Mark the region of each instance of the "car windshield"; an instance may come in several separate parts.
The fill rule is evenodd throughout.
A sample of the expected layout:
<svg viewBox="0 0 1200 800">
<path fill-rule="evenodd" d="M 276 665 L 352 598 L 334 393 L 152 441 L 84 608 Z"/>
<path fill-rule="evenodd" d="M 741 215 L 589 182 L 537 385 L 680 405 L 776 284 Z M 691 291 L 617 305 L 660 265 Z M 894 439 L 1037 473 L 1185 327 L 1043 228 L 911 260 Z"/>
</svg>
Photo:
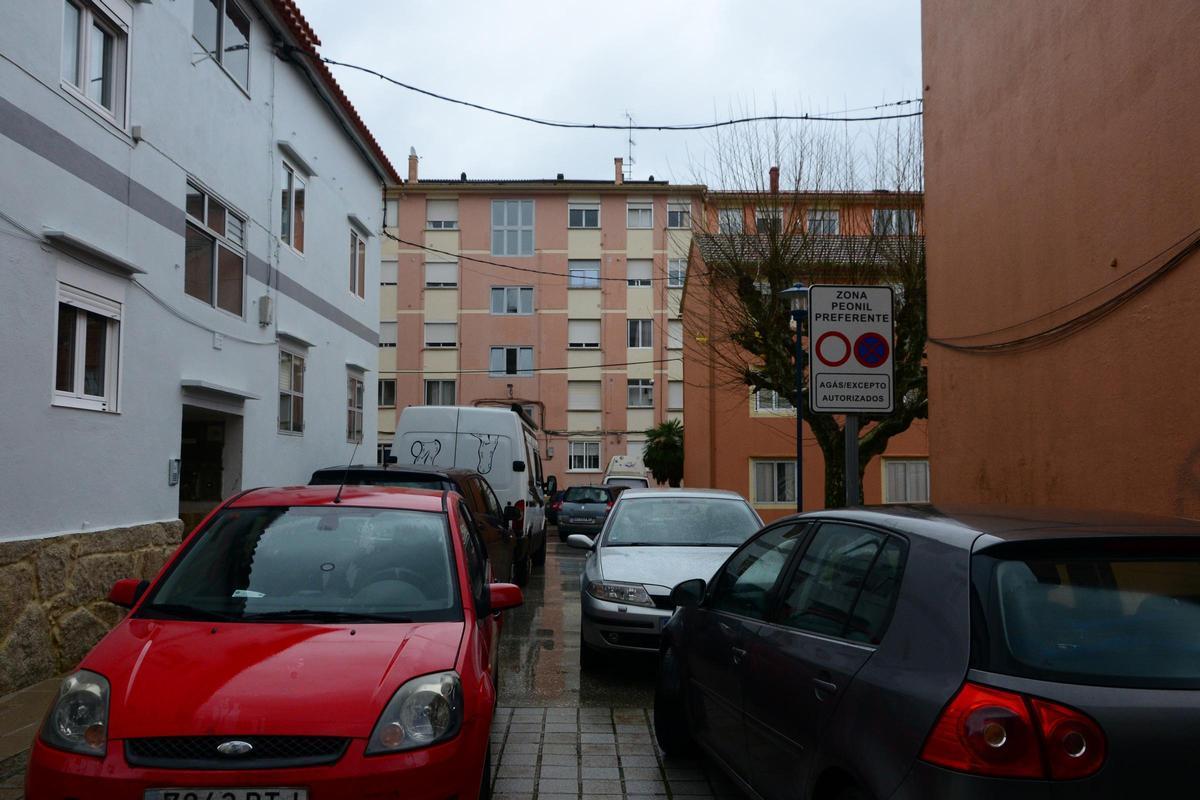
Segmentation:
<svg viewBox="0 0 1200 800">
<path fill-rule="evenodd" d="M 647 479 L 643 478 L 629 477 L 608 477 L 605 482 L 609 485 L 620 486 L 631 488 L 647 488 L 649 484 Z"/>
<path fill-rule="evenodd" d="M 186 550 L 140 610 L 144 616 L 247 621 L 282 619 L 305 621 L 448 621 L 462 619 L 450 539 L 443 513 L 341 506 L 311 507 L 230 508 L 222 511 Z"/>
<path fill-rule="evenodd" d="M 573 487 L 567 490 L 563 498 L 564 502 L 577 503 L 607 503 L 610 499 L 609 492 L 605 489 L 597 487 Z"/>
<path fill-rule="evenodd" d="M 972 576 L 977 613 L 973 614 L 972 662 L 977 668 L 1038 679 L 1093 685 L 1156 688 L 1200 688 L 1200 539 L 1087 540 L 1080 542 L 993 547 L 973 557 Z"/>
<path fill-rule="evenodd" d="M 421 489 L 440 491 L 449 487 L 446 481 L 440 477 L 382 470 L 360 471 L 324 470 L 313 474 L 309 485 L 339 485 L 343 483 L 349 486 L 378 486 Z"/>
<path fill-rule="evenodd" d="M 603 542 L 605 546 L 653 545 L 658 546 L 713 546 L 736 547 L 746 541 L 760 526 L 760 522 L 746 503 L 741 499 L 665 496 L 625 497 L 616 506 Z"/>
</svg>

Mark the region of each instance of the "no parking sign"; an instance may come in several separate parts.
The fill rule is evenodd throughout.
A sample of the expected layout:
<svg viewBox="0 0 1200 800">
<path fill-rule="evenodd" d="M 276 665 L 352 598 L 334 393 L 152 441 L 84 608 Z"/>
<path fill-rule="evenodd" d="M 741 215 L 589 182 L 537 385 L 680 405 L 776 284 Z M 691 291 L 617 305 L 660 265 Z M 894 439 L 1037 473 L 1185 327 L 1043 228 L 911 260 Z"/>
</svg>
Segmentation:
<svg viewBox="0 0 1200 800">
<path fill-rule="evenodd" d="M 810 408 L 815 413 L 887 413 L 893 411 L 893 346 L 894 336 L 893 313 L 893 289 L 889 286 L 849 286 L 815 285 L 809 288 L 809 322 Z"/>
</svg>

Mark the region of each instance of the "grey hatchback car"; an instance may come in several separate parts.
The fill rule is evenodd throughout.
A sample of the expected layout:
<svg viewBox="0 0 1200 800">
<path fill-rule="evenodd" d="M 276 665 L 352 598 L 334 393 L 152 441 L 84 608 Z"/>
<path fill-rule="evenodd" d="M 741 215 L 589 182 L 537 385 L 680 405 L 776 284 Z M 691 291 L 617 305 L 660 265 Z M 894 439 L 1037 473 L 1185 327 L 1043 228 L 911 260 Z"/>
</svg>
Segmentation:
<svg viewBox="0 0 1200 800">
<path fill-rule="evenodd" d="M 607 486 L 584 485 L 571 487 L 565 490 L 558 513 L 557 529 L 560 541 L 566 541 L 567 537 L 573 534 L 582 534 L 594 537 L 601 530 L 614 503 L 618 492 Z"/>
<path fill-rule="evenodd" d="M 665 752 L 678 753 L 700 744 L 752 795 L 767 800 L 834 800 L 956 798 L 1059 800 L 1181 796 L 1195 792 L 1194 751 L 1200 739 L 1200 521 L 1102 514 L 927 507 L 837 510 L 790 517 L 767 527 L 731 556 L 710 582 L 695 580 L 676 585 L 671 598 L 681 607 L 664 629 L 655 708 L 656 735 Z"/>
</svg>

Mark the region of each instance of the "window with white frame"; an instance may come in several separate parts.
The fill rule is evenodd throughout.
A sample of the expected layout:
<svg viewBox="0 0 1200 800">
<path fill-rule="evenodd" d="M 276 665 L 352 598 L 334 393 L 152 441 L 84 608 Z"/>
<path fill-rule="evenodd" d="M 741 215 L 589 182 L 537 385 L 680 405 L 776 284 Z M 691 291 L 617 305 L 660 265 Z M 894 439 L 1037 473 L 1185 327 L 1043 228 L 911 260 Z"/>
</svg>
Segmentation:
<svg viewBox="0 0 1200 800">
<path fill-rule="evenodd" d="M 752 460 L 754 478 L 752 502 L 756 504 L 796 503 L 796 465 L 794 460 L 756 460 Z"/>
<path fill-rule="evenodd" d="M 649 286 L 652 284 L 653 261 L 649 259 L 629 259 L 627 262 L 627 285 L 632 287 Z"/>
<path fill-rule="evenodd" d="M 398 200 L 393 199 L 389 199 L 385 201 L 384 227 L 394 228 L 398 227 Z"/>
<path fill-rule="evenodd" d="M 53 404 L 102 411 L 117 412 L 120 360 L 120 329 L 123 309 L 122 304 L 76 287 L 59 283 L 57 293 L 57 335 L 54 370 L 55 378 Z"/>
<path fill-rule="evenodd" d="M 297 252 L 303 253 L 305 244 L 305 215 L 306 195 L 305 178 L 303 174 L 285 160 L 281 165 L 281 218 L 280 239 Z M 200 5 L 204 0 L 197 0 Z"/>
<path fill-rule="evenodd" d="M 458 201 L 453 199 L 431 199 L 426 201 L 426 228 L 434 230 L 454 230 L 458 228 Z"/>
<path fill-rule="evenodd" d="M 491 292 L 491 314 L 496 315 L 527 315 L 533 313 L 533 287 L 492 287 Z"/>
<path fill-rule="evenodd" d="M 927 503 L 930 499 L 929 476 L 929 463 L 927 459 L 884 459 L 884 492 L 883 503 Z"/>
<path fill-rule="evenodd" d="M 632 229 L 649 229 L 653 227 L 653 207 L 652 203 L 644 202 L 631 202 L 627 204 L 627 228 Z"/>
<path fill-rule="evenodd" d="M 668 263 L 668 275 L 667 284 L 668 288 L 683 288 L 686 277 L 687 260 L 682 258 L 678 259 L 670 259 Z"/>
<path fill-rule="evenodd" d="M 651 348 L 653 343 L 652 328 L 652 320 L 648 319 L 631 319 L 627 321 L 628 339 L 628 348 Z"/>
<path fill-rule="evenodd" d="M 590 203 L 570 202 L 568 206 L 568 228 L 587 228 L 592 229 L 600 227 L 600 205 L 596 203 Z"/>
<path fill-rule="evenodd" d="M 426 405 L 447 406 L 453 406 L 456 402 L 456 380 L 432 379 L 424 381 L 424 397 Z"/>
<path fill-rule="evenodd" d="M 567 322 L 568 330 L 568 347 L 572 349 L 596 349 L 600 348 L 601 326 L 601 319 L 588 319 L 576 320 L 572 319 Z"/>
<path fill-rule="evenodd" d="M 910 235 L 916 232 L 916 217 L 914 209 L 893 209 L 874 209 L 872 223 L 873 235 Z"/>
<path fill-rule="evenodd" d="M 397 383 L 396 379 L 384 379 L 380 378 L 377 383 L 378 407 L 394 407 L 396 404 L 396 391 Z"/>
<path fill-rule="evenodd" d="M 589 289 L 600 288 L 600 262 L 596 260 L 568 260 L 568 289 Z"/>
<path fill-rule="evenodd" d="M 501 256 L 532 256 L 534 252 L 534 200 L 492 200 L 492 241 L 491 254 Z"/>
<path fill-rule="evenodd" d="M 349 442 L 360 443 L 363 438 L 364 412 L 364 383 L 362 374 L 350 371 L 347 376 L 347 438 Z"/>
<path fill-rule="evenodd" d="M 383 260 L 380 264 L 380 284 L 393 286 L 398 284 L 398 262 L 394 260 Z"/>
<path fill-rule="evenodd" d="M 781 231 L 782 215 L 781 208 L 758 208 L 755 215 L 756 229 L 759 234 L 773 233 L 777 234 Z"/>
<path fill-rule="evenodd" d="M 489 363 L 489 377 L 517 376 L 531 376 L 533 372 L 533 348 L 522 346 L 501 346 L 490 348 Z"/>
<path fill-rule="evenodd" d="M 365 298 L 366 246 L 365 238 L 353 226 L 350 231 L 349 272 L 349 284 L 350 292 L 361 298 Z"/>
<path fill-rule="evenodd" d="M 205 303 L 241 317 L 244 313 L 245 255 L 245 218 L 230 209 L 193 184 L 189 183 L 186 196 L 185 267 L 184 271 L 185 293 Z"/>
<path fill-rule="evenodd" d="M 424 322 L 424 342 L 426 348 L 452 348 L 457 347 L 457 322 Z"/>
<path fill-rule="evenodd" d="M 690 204 L 686 202 L 669 202 L 668 207 L 668 215 L 667 228 L 691 228 L 690 211 Z"/>
<path fill-rule="evenodd" d="M 600 381 L 584 381 L 568 380 L 568 410 L 575 411 L 600 411 L 602 407 L 602 385 Z"/>
<path fill-rule="evenodd" d="M 683 325 L 682 320 L 668 320 L 667 325 L 667 349 L 683 349 Z"/>
<path fill-rule="evenodd" d="M 248 78 L 250 58 L 250 18 L 234 0 L 195 0 L 193 8 L 193 34 L 209 57 L 219 64 L 244 88 L 248 88 Z"/>
<path fill-rule="evenodd" d="M 839 235 L 840 214 L 838 209 L 809 209 L 807 216 L 807 226 L 809 235 Z"/>
<path fill-rule="evenodd" d="M 627 379 L 627 405 L 632 408 L 652 408 L 654 404 L 653 395 L 653 379 Z"/>
<path fill-rule="evenodd" d="M 458 286 L 458 276 L 459 270 L 457 262 L 426 262 L 424 266 L 425 270 L 425 287 L 430 288 L 453 288 Z"/>
<path fill-rule="evenodd" d="M 397 346 L 398 324 L 396 321 L 381 321 L 379 324 L 379 347 L 384 348 L 393 348 Z"/>
<path fill-rule="evenodd" d="M 113 16 L 106 5 L 84 0 L 63 0 L 64 14 L 61 73 L 62 81 L 115 121 L 119 126 L 124 127 L 126 74 L 128 62 L 128 42 L 129 20 Z M 112 7 L 128 11 L 128 6 L 118 1 Z"/>
<path fill-rule="evenodd" d="M 754 392 L 754 403 L 755 411 L 760 412 L 794 412 L 794 407 L 787 399 L 774 390 L 764 389 L 760 389 Z"/>
<path fill-rule="evenodd" d="M 679 380 L 668 381 L 668 399 L 667 408 L 670 410 L 683 410 L 684 386 L 683 381 Z"/>
<path fill-rule="evenodd" d="M 600 472 L 600 441 L 570 441 L 568 455 L 568 471 L 575 472 Z"/>
<path fill-rule="evenodd" d="M 744 231 L 744 215 L 742 207 L 735 207 L 731 208 L 722 208 L 718 209 L 718 229 L 721 234 L 742 234 Z"/>
<path fill-rule="evenodd" d="M 281 348 L 279 354 L 279 401 L 278 430 L 283 433 L 301 434 L 304 429 L 304 401 L 305 357 L 297 352 Z"/>
</svg>

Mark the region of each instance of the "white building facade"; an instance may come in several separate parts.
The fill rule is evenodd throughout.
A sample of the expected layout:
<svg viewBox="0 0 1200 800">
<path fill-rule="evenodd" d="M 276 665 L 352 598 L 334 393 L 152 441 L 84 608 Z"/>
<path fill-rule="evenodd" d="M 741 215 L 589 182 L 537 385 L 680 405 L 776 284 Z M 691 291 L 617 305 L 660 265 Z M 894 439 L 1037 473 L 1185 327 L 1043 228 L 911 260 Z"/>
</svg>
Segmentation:
<svg viewBox="0 0 1200 800">
<path fill-rule="evenodd" d="M 99 601 L 113 578 L 152 576 L 184 528 L 225 497 L 249 486 L 303 483 L 314 468 L 348 461 L 355 446 L 373 458 L 376 441 L 376 382 L 380 232 L 384 186 L 399 180 L 383 153 L 314 51 L 319 42 L 291 0 L 38 0 L 0 0 L 0 345 L 3 458 L 0 473 L 0 693 L 68 668 L 115 619 L 113 608 Z"/>
</svg>

